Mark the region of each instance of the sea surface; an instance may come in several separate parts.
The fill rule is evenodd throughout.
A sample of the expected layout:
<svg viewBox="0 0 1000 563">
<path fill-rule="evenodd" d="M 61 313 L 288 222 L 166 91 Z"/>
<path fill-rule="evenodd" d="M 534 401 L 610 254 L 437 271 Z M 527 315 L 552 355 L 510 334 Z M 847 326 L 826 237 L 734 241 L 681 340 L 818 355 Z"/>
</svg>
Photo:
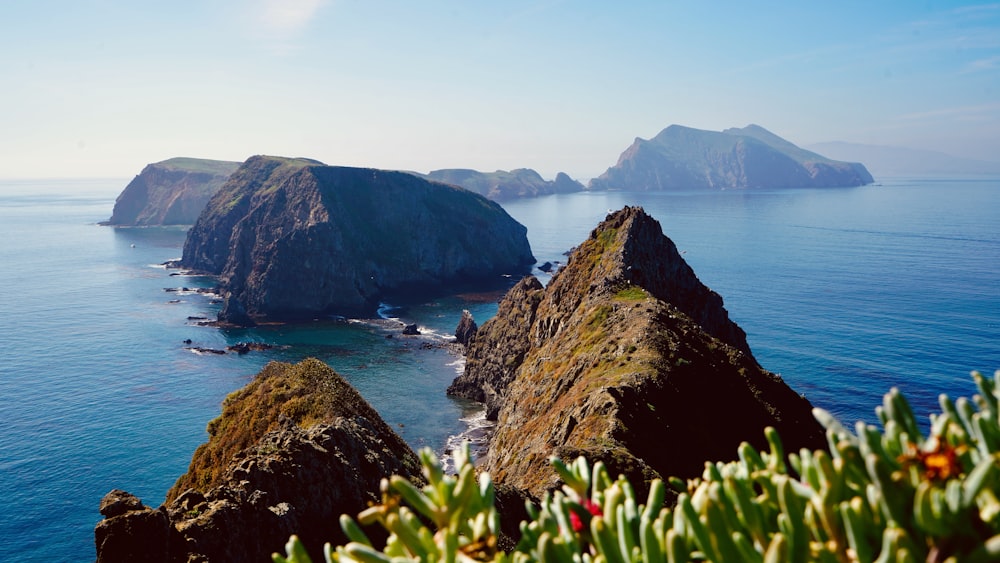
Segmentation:
<svg viewBox="0 0 1000 563">
<path fill-rule="evenodd" d="M 128 180 L 0 181 L 0 475 L 0 560 L 93 560 L 93 530 L 101 497 L 113 488 L 125 489 L 156 507 L 207 435 L 204 429 L 226 395 L 244 385 L 267 361 L 319 357 L 345 376 L 413 447 L 430 447 L 441 453 L 480 423 L 477 405 L 445 397 L 444 391 L 463 364 L 445 345 L 465 308 L 481 323 L 495 313 L 498 294 L 459 295 L 385 310 L 381 320 L 320 320 L 302 325 L 228 331 L 198 325 L 198 317 L 213 317 L 219 305 L 199 288 L 212 288 L 212 280 L 174 275 L 159 264 L 180 257 L 185 231 L 179 228 L 118 229 L 96 225 L 110 216 L 113 201 Z M 975 391 L 968 372 L 1000 370 L 1000 179 L 933 180 L 897 178 L 861 188 L 697 193 L 583 193 L 527 199 L 504 205 L 525 226 L 538 262 L 565 262 L 564 252 L 581 242 L 606 214 L 625 205 L 641 205 L 660 222 L 704 283 L 722 295 L 732 318 L 741 325 L 759 362 L 844 422 L 875 421 L 873 410 L 889 387 L 899 386 L 922 416 L 936 409 L 937 394 L 969 395 Z M 199 352 L 192 348 L 220 349 L 242 341 L 269 343 L 274 349 L 242 355 Z M 409 338 L 399 335 L 399 322 L 418 323 L 425 335 Z"/>
</svg>

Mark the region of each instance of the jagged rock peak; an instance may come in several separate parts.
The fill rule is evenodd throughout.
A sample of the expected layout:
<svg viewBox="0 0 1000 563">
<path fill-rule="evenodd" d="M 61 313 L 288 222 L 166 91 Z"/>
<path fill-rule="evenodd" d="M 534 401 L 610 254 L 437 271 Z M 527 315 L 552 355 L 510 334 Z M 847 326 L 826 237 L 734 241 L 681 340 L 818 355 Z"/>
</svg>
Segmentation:
<svg viewBox="0 0 1000 563">
<path fill-rule="evenodd" d="M 299 534 L 316 560 L 324 541 L 343 543 L 346 539 L 335 524 L 341 513 L 355 514 L 379 498 L 379 481 L 396 473 L 420 481 L 419 461 L 413 451 L 337 373 L 318 360 L 308 359 L 298 364 L 269 363 L 249 385 L 226 398 L 222 415 L 209 424 L 210 440 L 195 452 L 188 474 L 182 477 L 159 509 L 145 506 L 134 496 L 116 489 L 101 501 L 102 521 L 94 528 L 98 562 L 151 561 L 259 561 L 282 549 L 290 534 Z"/>
<path fill-rule="evenodd" d="M 547 461 L 552 454 L 568 460 L 580 455 L 605 462 L 612 474 L 623 473 L 638 484 L 656 477 L 692 477 L 700 473 L 706 460 L 730 459 L 744 440 L 764 448 L 763 428 L 776 426 L 790 449 L 824 447 L 823 430 L 812 417 L 810 403 L 790 389 L 779 377 L 762 369 L 749 352 L 743 332 L 728 318 L 719 296 L 700 283 L 656 222 L 640 208 L 626 208 L 609 215 L 574 252 L 566 266 L 544 287 L 533 277 L 526 277 L 501 300 L 496 316 L 482 325 L 468 348 L 465 370 L 448 389 L 450 393 L 486 403 L 487 416 L 498 421 L 481 466 L 499 482 L 539 496 L 557 485 L 557 478 Z"/>
<path fill-rule="evenodd" d="M 711 335 L 745 352 L 751 352 L 744 331 L 729 319 L 722 297 L 703 284 L 683 258 L 672 240 L 665 236 L 659 222 L 645 212 L 643 207 L 627 207 L 611 213 L 592 231 L 588 240 L 575 250 L 568 264 L 552 283 L 560 294 L 575 294 L 582 298 L 585 293 L 583 283 L 570 283 L 571 279 L 578 278 L 586 284 L 586 291 L 610 294 L 625 290 L 630 286 L 641 288 L 656 298 L 670 303 L 689 316 Z M 563 284 L 571 285 L 576 292 L 569 292 L 561 288 Z"/>
<path fill-rule="evenodd" d="M 456 328 L 455 333 L 456 341 L 463 345 L 468 345 L 474 337 L 478 329 L 478 326 L 469 310 L 463 310 L 461 318 Z"/>
</svg>

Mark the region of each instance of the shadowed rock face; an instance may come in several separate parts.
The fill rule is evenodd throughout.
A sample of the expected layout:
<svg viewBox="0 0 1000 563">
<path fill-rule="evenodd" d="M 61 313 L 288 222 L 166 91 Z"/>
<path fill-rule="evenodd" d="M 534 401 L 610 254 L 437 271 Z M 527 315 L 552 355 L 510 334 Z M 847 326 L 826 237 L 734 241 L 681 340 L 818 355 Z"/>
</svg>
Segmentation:
<svg viewBox="0 0 1000 563">
<path fill-rule="evenodd" d="M 325 166 L 310 160 L 252 157 L 219 190 L 188 235 L 182 259 L 182 266 L 220 276 L 220 283 L 254 319 L 308 319 L 320 314 L 373 315 L 381 299 L 415 293 L 444 291 L 447 287 L 467 283 L 500 282 L 503 274 L 524 273 L 534 261 L 524 229 L 496 204 L 464 189 L 423 180 L 407 173 Z"/>
<path fill-rule="evenodd" d="M 105 224 L 116 226 L 192 225 L 212 196 L 241 163 L 233 162 L 186 158 L 175 158 L 147 165 L 126 187 L 116 200 L 112 216 Z"/>
<path fill-rule="evenodd" d="M 613 474 L 622 472 L 638 483 L 656 477 L 700 475 L 705 460 L 730 460 L 743 440 L 764 447 L 763 428 L 776 426 L 790 448 L 825 446 L 822 429 L 812 417 L 810 404 L 784 384 L 779 377 L 762 369 L 751 355 L 743 331 L 730 320 L 719 296 L 700 283 L 656 222 L 639 208 L 626 208 L 611 215 L 595 229 L 546 288 L 529 276 L 504 296 L 496 316 L 482 325 L 469 346 L 465 371 L 448 392 L 487 403 L 487 414 L 498 421 L 483 467 L 498 481 L 539 495 L 556 484 L 556 475 L 548 466 L 549 455 L 570 459 L 580 455 L 605 462 Z"/>
<path fill-rule="evenodd" d="M 836 161 L 800 148 L 759 126 L 751 125 L 742 129 L 728 129 L 722 132 L 707 131 L 672 125 L 650 140 L 637 139 L 620 157 L 616 165 L 590 182 L 589 189 L 669 190 L 702 189 L 737 189 L 859 186 L 872 183 L 873 177 L 862 164 Z"/>
<path fill-rule="evenodd" d="M 414 453 L 344 380 L 323 363 L 311 358 L 295 365 L 270 363 L 249 385 L 226 399 L 223 414 L 209 425 L 210 440 L 194 454 L 190 469 L 170 492 L 164 505 L 155 509 L 142 505 L 138 498 L 118 490 L 110 492 L 101 503 L 102 520 L 94 530 L 98 561 L 266 561 L 272 552 L 283 552 L 283 546 L 293 532 L 301 537 L 316 559 L 324 542 L 344 543 L 345 539 L 336 522 L 342 513 L 355 514 L 379 498 L 379 481 L 395 473 L 419 480 L 419 463 Z"/>
</svg>

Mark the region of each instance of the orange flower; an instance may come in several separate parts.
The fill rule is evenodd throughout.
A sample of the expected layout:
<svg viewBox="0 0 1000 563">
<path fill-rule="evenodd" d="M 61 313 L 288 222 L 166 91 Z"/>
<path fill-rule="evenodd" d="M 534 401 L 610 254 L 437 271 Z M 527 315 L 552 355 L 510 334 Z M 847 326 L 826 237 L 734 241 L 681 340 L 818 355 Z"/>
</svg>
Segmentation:
<svg viewBox="0 0 1000 563">
<path fill-rule="evenodd" d="M 941 440 L 937 437 L 933 437 L 934 443 L 934 449 L 930 451 L 920 451 L 913 447 L 914 453 L 903 456 L 900 461 L 904 466 L 914 463 L 919 463 L 925 479 L 929 481 L 945 481 L 962 473 L 962 468 L 957 457 L 961 452 L 946 442 Z"/>
</svg>

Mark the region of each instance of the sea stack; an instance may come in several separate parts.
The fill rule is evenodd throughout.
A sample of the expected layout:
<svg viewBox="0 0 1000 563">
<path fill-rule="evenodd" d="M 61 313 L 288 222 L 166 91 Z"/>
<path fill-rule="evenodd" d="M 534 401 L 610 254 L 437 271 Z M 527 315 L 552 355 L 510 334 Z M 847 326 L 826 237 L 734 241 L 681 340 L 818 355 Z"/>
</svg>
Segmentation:
<svg viewBox="0 0 1000 563">
<path fill-rule="evenodd" d="M 497 315 L 482 325 L 468 348 L 465 372 L 453 384 L 448 393 L 485 402 L 488 417 L 498 421 L 482 466 L 499 482 L 540 496 L 558 484 L 547 459 L 552 455 L 568 460 L 583 455 L 593 461 L 602 460 L 613 474 L 623 473 L 638 485 L 657 477 L 690 477 L 700 474 L 706 460 L 730 460 L 743 440 L 764 447 L 764 427 L 777 427 L 790 450 L 825 447 L 824 433 L 812 416 L 810 402 L 789 388 L 779 377 L 761 368 L 752 356 L 743 331 L 730 319 L 720 296 L 702 284 L 654 219 L 638 207 L 628 207 L 609 215 L 573 253 L 569 261 L 544 288 L 533 276 L 523 279 L 501 301 Z"/>
<path fill-rule="evenodd" d="M 248 159 L 217 192 L 190 232 L 184 246 L 182 267 L 218 276 L 221 286 L 252 319 L 303 320 L 325 315 L 373 316 L 381 300 L 443 291 L 467 284 L 498 284 L 508 276 L 525 273 L 534 262 L 523 226 L 511 218 L 499 205 L 465 189 L 422 179 L 403 172 L 328 166 L 313 160 L 258 156 Z"/>
</svg>

